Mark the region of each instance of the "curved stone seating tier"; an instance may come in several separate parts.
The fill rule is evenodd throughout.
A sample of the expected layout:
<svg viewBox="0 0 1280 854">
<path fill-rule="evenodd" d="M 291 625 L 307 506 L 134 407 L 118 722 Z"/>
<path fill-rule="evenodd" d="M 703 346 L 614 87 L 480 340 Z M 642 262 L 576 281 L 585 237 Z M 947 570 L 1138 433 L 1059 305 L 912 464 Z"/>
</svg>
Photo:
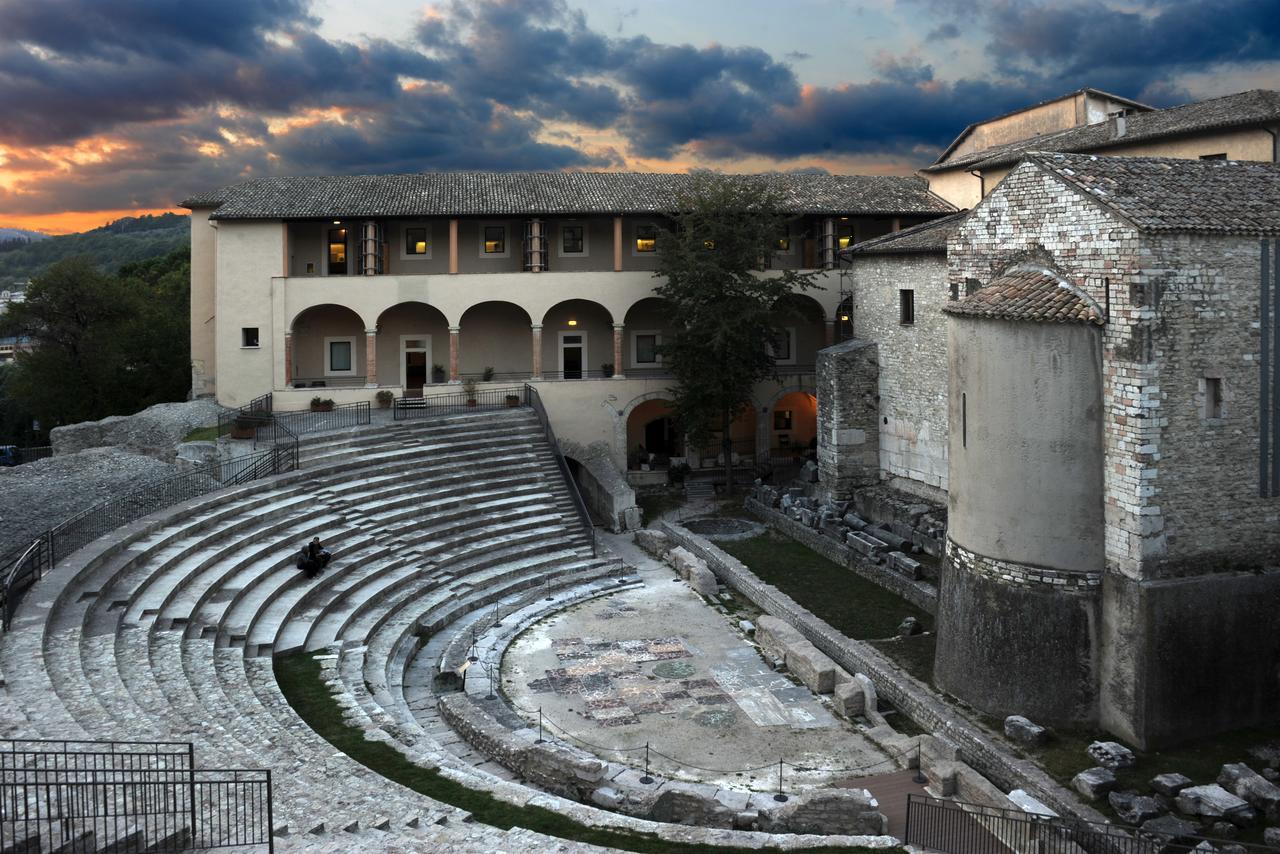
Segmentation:
<svg viewBox="0 0 1280 854">
<path fill-rule="evenodd" d="M 336 751 L 301 721 L 278 689 L 267 652 L 365 639 L 390 650 L 393 638 L 414 638 L 415 601 L 461 602 L 489 585 L 542 584 L 544 577 L 611 571 L 617 562 L 594 558 L 538 422 L 529 410 L 440 417 L 397 427 L 356 430 L 304 441 L 301 470 L 203 497 L 131 524 L 63 561 L 30 591 L 0 647 L 0 710 L 6 737 L 191 740 L 203 767 L 271 767 L 275 776 L 275 821 L 282 847 L 300 850 L 436 850 L 459 842 L 458 848 L 523 848 L 593 849 L 521 830 L 506 831 L 465 823 L 465 812 L 401 788 Z M 335 556 L 321 577 L 309 580 L 294 567 L 298 547 L 317 534 Z"/>
</svg>

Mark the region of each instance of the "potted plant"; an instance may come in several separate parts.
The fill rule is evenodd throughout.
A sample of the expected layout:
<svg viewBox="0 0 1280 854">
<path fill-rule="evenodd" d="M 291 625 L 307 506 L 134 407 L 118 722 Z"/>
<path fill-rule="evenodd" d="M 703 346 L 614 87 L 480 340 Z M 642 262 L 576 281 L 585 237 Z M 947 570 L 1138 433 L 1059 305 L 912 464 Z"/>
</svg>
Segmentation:
<svg viewBox="0 0 1280 854">
<path fill-rule="evenodd" d="M 331 399 L 323 399 L 316 395 L 310 402 L 310 410 L 313 412 L 329 412 L 333 410 L 335 402 Z"/>
<path fill-rule="evenodd" d="M 495 369 L 491 366 L 487 366 L 483 369 L 482 376 L 482 382 L 489 382 L 493 380 L 495 375 Z"/>
<path fill-rule="evenodd" d="M 615 366 L 614 363 L 603 363 L 601 366 L 602 376 L 605 378 L 610 378 L 614 376 L 614 370 Z"/>
<path fill-rule="evenodd" d="M 384 389 L 378 391 L 375 396 L 379 406 L 379 408 L 386 409 L 390 407 L 394 399 L 394 394 L 389 390 Z"/>
<path fill-rule="evenodd" d="M 260 423 L 258 419 L 248 415 L 238 415 L 234 421 L 230 433 L 231 438 L 239 440 L 251 439 L 255 438 L 257 425 Z"/>
<path fill-rule="evenodd" d="M 432 369 L 432 383 L 437 384 L 445 383 L 445 370 L 442 364 L 433 364 Z"/>
<path fill-rule="evenodd" d="M 519 394 L 507 394 L 505 398 L 507 407 L 514 408 L 519 406 L 521 399 Z"/>
<path fill-rule="evenodd" d="M 477 386 L 476 382 L 473 378 L 469 378 L 463 382 L 463 390 L 467 400 L 467 406 L 472 407 L 477 406 Z"/>
</svg>

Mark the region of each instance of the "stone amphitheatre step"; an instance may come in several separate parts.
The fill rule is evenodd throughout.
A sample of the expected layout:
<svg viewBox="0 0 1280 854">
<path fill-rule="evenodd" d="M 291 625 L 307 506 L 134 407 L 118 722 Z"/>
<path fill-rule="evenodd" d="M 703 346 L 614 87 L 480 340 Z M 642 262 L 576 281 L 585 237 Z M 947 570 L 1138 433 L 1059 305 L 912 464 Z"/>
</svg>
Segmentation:
<svg viewBox="0 0 1280 854">
<path fill-rule="evenodd" d="M 324 830 L 315 837 L 284 837 L 281 848 L 351 850 L 350 844 L 412 847 L 442 834 L 438 819 L 463 829 L 465 814 L 389 783 L 333 749 L 302 722 L 281 696 L 265 652 L 363 639 L 362 654 L 349 657 L 354 678 L 373 677 L 368 710 L 422 742 L 421 760 L 443 753 L 419 726 L 403 696 L 402 681 L 422 623 L 450 622 L 491 602 L 545 585 L 556 587 L 614 571 L 612 562 L 596 559 L 538 421 L 528 410 L 448 416 L 400 425 L 313 437 L 302 442 L 301 470 L 203 497 L 122 529 L 113 545 L 92 547 L 55 567 L 23 604 L 14 631 L 0 643 L 0 711 L 7 734 L 191 740 L 204 766 L 274 768 L 279 815 L 294 834 Z M 319 534 L 335 557 L 320 579 L 306 579 L 292 566 L 300 543 Z M 514 834 L 486 828 L 484 850 Z"/>
</svg>

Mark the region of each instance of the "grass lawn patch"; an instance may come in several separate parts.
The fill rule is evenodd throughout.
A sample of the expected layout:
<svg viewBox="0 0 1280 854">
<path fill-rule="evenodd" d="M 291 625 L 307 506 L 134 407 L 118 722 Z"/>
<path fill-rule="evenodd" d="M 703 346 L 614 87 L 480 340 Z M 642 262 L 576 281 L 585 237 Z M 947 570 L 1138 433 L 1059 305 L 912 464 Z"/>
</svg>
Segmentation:
<svg viewBox="0 0 1280 854">
<path fill-rule="evenodd" d="M 818 554 L 801 544 L 772 530 L 748 540 L 717 543 L 720 548 L 738 558 L 760 579 L 777 587 L 846 636 L 861 640 L 891 638 L 904 618 L 912 615 L 930 632 L 934 626 L 932 616 L 893 593 Z"/>
<path fill-rule="evenodd" d="M 182 441 L 186 442 L 199 441 L 216 441 L 218 437 L 218 425 L 213 425 L 197 428 L 189 432 Z"/>
<path fill-rule="evenodd" d="M 393 781 L 420 793 L 467 811 L 479 822 L 501 828 L 522 827 L 555 837 L 630 851 L 679 854 L 746 853 L 756 849 L 675 843 L 659 839 L 655 836 L 616 830 L 591 828 L 546 808 L 508 804 L 483 791 L 474 790 L 411 762 L 390 745 L 365 740 L 362 730 L 348 724 L 322 679 L 320 665 L 312 653 L 300 652 L 276 657 L 273 663 L 276 678 L 286 699 L 312 729 L 348 756 Z M 793 850 L 821 851 L 825 854 L 872 854 L 873 849 L 843 846 Z M 885 854 L 901 854 L 902 848 L 874 849 Z"/>
<path fill-rule="evenodd" d="M 933 685 L 933 669 L 937 638 L 936 634 L 931 633 L 907 637 L 873 640 L 868 643 L 890 658 L 912 676 L 928 685 Z"/>
</svg>

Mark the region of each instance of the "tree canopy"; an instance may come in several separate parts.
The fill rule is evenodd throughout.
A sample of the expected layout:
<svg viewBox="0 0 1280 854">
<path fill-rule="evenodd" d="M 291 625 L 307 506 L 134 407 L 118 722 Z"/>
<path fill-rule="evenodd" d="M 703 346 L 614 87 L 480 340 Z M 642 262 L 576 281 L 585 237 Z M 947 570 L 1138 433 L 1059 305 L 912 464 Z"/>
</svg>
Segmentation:
<svg viewBox="0 0 1280 854">
<path fill-rule="evenodd" d="M 5 428 L 37 419 L 44 430 L 62 424 L 132 413 L 155 403 L 185 399 L 189 384 L 189 253 L 184 249 L 163 257 L 124 266 L 115 276 L 102 273 L 91 258 L 80 256 L 60 261 L 32 280 L 24 302 L 12 304 L 0 320 L 0 334 L 29 339 L 30 352 L 20 352 L 4 376 Z M 22 437 L 10 435 L 9 440 L 26 443 Z"/>
<path fill-rule="evenodd" d="M 786 231 L 787 216 L 782 212 L 778 193 L 763 179 L 705 174 L 696 180 L 669 227 L 659 231 L 657 276 L 663 279 L 654 292 L 669 303 L 673 331 L 663 339 L 659 351 L 678 383 L 671 391 L 675 420 L 692 442 L 706 444 L 713 431 L 720 430 L 726 470 L 726 488 L 733 489 L 730 424 L 749 404 L 755 384 L 777 375 L 774 352 L 767 342 L 782 340 L 787 295 L 814 287 L 814 273 L 765 270 Z"/>
</svg>

